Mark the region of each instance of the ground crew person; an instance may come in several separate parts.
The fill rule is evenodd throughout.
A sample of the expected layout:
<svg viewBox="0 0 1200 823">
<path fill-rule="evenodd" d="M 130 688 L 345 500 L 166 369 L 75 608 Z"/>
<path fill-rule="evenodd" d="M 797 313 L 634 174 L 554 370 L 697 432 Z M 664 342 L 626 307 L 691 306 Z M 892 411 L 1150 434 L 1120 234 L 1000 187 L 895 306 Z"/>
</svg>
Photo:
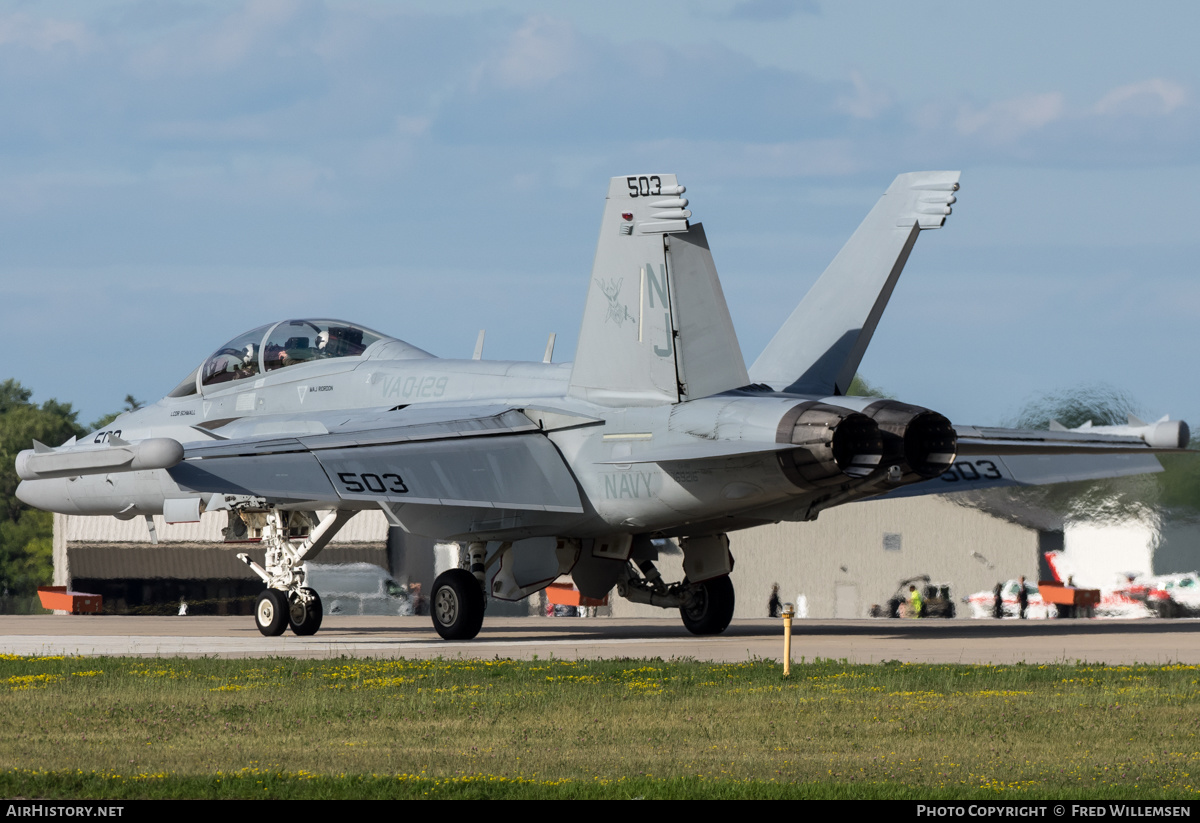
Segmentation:
<svg viewBox="0 0 1200 823">
<path fill-rule="evenodd" d="M 921 616 L 923 608 L 923 602 L 919 591 L 914 585 L 910 585 L 910 602 L 912 617 L 916 618 Z"/>
</svg>

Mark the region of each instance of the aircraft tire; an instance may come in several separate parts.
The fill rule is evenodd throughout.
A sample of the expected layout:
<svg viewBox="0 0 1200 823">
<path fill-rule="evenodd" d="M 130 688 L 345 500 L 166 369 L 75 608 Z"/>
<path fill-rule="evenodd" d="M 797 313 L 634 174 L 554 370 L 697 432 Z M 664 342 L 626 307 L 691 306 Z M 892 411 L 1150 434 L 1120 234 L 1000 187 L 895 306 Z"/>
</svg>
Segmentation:
<svg viewBox="0 0 1200 823">
<path fill-rule="evenodd" d="M 451 569 L 440 574 L 434 582 L 430 604 L 430 612 L 435 629 L 442 638 L 449 640 L 468 640 L 476 637 L 482 626 L 485 607 L 484 595 L 478 580 L 470 573 L 461 569 Z"/>
<path fill-rule="evenodd" d="M 275 589 L 267 589 L 259 596 L 255 608 L 255 621 L 260 633 L 265 636 L 272 637 L 281 635 L 288 626 L 288 604 L 285 592 Z"/>
<path fill-rule="evenodd" d="M 323 607 L 319 596 L 313 589 L 300 589 L 300 592 L 311 596 L 307 603 L 303 598 L 297 597 L 294 602 L 289 602 L 288 621 L 294 634 L 298 636 L 312 636 L 320 629 L 323 617 Z"/>
<path fill-rule="evenodd" d="M 732 619 L 735 603 L 735 591 L 729 576 L 725 575 L 696 584 L 701 590 L 700 594 L 690 606 L 681 607 L 680 612 L 683 623 L 690 632 L 697 635 L 712 635 L 719 634 L 727 628 Z"/>
</svg>

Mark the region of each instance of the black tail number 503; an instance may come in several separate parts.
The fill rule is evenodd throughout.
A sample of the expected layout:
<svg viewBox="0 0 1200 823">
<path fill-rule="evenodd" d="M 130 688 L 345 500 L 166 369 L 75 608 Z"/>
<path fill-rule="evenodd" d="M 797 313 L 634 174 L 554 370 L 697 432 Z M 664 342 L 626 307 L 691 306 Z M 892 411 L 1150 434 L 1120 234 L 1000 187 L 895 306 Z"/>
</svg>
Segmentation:
<svg viewBox="0 0 1200 823">
<path fill-rule="evenodd" d="M 337 475 L 346 490 L 351 493 L 373 493 L 377 494 L 392 493 L 408 493 L 409 490 L 399 474 L 391 473 L 382 474 L 342 472 Z"/>
<path fill-rule="evenodd" d="M 627 177 L 627 183 L 629 191 L 629 196 L 634 198 L 654 195 L 657 196 L 662 194 L 662 185 L 660 176 L 655 175 L 653 176 Z"/>
</svg>

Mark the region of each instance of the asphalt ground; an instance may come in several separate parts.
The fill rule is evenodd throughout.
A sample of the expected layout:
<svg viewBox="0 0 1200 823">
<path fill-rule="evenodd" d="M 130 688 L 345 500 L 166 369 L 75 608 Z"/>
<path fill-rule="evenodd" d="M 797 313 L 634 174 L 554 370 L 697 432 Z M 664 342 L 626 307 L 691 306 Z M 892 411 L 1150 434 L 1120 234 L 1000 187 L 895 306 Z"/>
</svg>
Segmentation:
<svg viewBox="0 0 1200 823">
<path fill-rule="evenodd" d="M 262 637 L 250 617 L 178 617 L 48 615 L 40 616 L 0 616 L 0 653 L 19 655 L 285 657 L 308 658 L 367 657 L 563 659 L 630 658 L 686 658 L 722 662 L 739 662 L 754 658 L 783 659 L 782 620 L 735 620 L 726 632 L 716 637 L 692 637 L 677 619 L 497 618 L 486 620 L 481 634 L 472 641 L 445 642 L 435 633 L 428 617 L 326 617 L 320 633 L 310 637 Z M 1200 620 L 1121 620 L 875 620 L 795 620 L 792 642 L 792 660 L 825 658 L 860 663 L 883 662 L 999 664 L 1017 663 L 1200 664 Z"/>
</svg>

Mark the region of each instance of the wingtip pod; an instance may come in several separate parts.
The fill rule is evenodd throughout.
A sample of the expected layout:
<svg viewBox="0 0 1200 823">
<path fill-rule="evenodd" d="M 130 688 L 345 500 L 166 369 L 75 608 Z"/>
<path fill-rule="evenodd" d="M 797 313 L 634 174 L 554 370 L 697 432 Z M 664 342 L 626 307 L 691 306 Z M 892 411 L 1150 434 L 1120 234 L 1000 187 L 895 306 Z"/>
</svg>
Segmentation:
<svg viewBox="0 0 1200 823">
<path fill-rule="evenodd" d="M 1127 425 L 1094 426 L 1091 420 L 1073 429 L 1066 429 L 1059 424 L 1055 427 L 1055 421 L 1051 421 L 1050 430 L 1122 436 L 1139 438 L 1153 449 L 1185 449 L 1191 440 L 1191 433 L 1188 424 L 1181 420 L 1170 421 L 1167 414 L 1154 423 L 1146 423 L 1130 413 Z"/>
<path fill-rule="evenodd" d="M 1164 421 L 1148 425 L 1147 430 L 1143 437 L 1149 446 L 1156 448 L 1186 448 L 1191 440 L 1191 434 L 1188 424 L 1182 420 L 1174 421 Z"/>
<path fill-rule="evenodd" d="M 943 227 L 946 217 L 952 213 L 952 205 L 958 200 L 954 194 L 959 188 L 960 171 L 926 171 L 905 173 L 897 176 L 886 192 L 888 196 L 904 198 L 906 202 L 898 209 L 896 226 L 901 227 L 910 227 L 916 224 L 922 229 L 933 229 Z"/>
<path fill-rule="evenodd" d="M 183 461 L 184 451 L 182 444 L 172 438 L 151 438 L 135 443 L 122 443 L 102 448 L 66 449 L 44 451 L 33 449 L 20 451 L 15 462 L 16 473 L 23 480 L 35 480 L 117 472 L 149 470 L 170 468 Z"/>
</svg>

